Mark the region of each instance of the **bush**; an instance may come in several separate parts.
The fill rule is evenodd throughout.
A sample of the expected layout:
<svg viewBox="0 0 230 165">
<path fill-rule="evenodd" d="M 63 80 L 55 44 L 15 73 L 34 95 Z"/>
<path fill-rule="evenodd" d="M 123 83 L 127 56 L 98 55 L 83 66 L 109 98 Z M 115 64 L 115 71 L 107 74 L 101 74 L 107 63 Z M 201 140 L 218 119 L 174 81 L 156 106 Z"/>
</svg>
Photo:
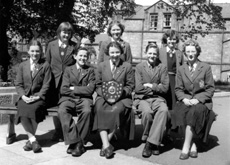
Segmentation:
<svg viewBox="0 0 230 165">
<path fill-rule="evenodd" d="M 215 85 L 230 85 L 230 82 L 226 81 L 217 80 L 216 82 L 215 80 Z"/>
</svg>

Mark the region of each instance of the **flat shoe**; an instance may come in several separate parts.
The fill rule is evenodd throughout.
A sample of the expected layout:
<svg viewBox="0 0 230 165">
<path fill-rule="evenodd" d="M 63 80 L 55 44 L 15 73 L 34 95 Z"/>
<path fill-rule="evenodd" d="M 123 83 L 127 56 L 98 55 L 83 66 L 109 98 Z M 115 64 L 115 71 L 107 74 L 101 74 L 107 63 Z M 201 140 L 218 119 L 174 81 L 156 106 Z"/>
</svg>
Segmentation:
<svg viewBox="0 0 230 165">
<path fill-rule="evenodd" d="M 188 159 L 189 157 L 189 153 L 185 154 L 187 153 L 181 153 L 179 159 L 184 160 Z"/>
<path fill-rule="evenodd" d="M 104 150 L 105 156 L 107 159 L 111 158 L 112 154 L 113 155 L 114 148 L 110 143 L 109 147 L 105 148 Z"/>
<path fill-rule="evenodd" d="M 25 146 L 22 148 L 26 151 L 31 151 L 32 149 L 32 145 L 30 141 L 27 141 Z"/>
<path fill-rule="evenodd" d="M 198 152 L 196 151 L 191 151 L 190 153 L 189 151 L 189 156 L 192 158 L 197 158 L 198 156 Z"/>
<path fill-rule="evenodd" d="M 100 150 L 100 154 L 98 154 L 102 157 L 106 156 L 105 155 L 105 152 L 103 148 Z"/>
<path fill-rule="evenodd" d="M 32 148 L 34 153 L 42 152 L 41 151 L 41 146 L 37 143 L 39 142 L 35 141 L 33 142 L 32 143 Z"/>
</svg>

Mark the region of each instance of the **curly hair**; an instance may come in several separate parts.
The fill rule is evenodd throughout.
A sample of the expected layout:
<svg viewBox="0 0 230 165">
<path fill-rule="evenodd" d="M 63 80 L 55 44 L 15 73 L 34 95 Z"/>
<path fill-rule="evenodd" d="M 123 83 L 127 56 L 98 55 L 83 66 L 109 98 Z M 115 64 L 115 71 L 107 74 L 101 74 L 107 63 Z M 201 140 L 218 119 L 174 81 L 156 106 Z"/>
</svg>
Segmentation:
<svg viewBox="0 0 230 165">
<path fill-rule="evenodd" d="M 88 48 L 86 47 L 75 47 L 73 52 L 74 52 L 75 55 L 77 55 L 80 50 L 83 50 L 87 52 L 87 57 L 89 57 L 90 53 Z"/>
<path fill-rule="evenodd" d="M 197 44 L 199 43 L 195 41 L 191 39 L 187 41 L 182 45 L 182 51 L 186 56 L 185 52 L 186 46 L 194 46 L 197 52 L 197 56 L 199 56 L 201 52 L 201 48 L 199 44 Z"/>
<path fill-rule="evenodd" d="M 115 41 L 111 42 L 107 45 L 105 52 L 106 55 L 109 55 L 109 49 L 110 47 L 114 47 L 119 49 L 121 54 L 123 54 L 124 51 L 120 43 L 119 43 Z"/>
<path fill-rule="evenodd" d="M 179 36 L 177 31 L 173 30 L 169 29 L 171 30 L 168 30 L 163 34 L 162 39 L 162 44 L 166 45 L 167 43 L 167 38 L 174 39 L 176 39 L 176 43 L 179 43 Z"/>
<path fill-rule="evenodd" d="M 115 21 L 111 21 L 107 30 L 108 37 L 109 35 L 111 37 L 112 36 L 111 31 L 112 27 L 115 25 L 117 25 L 121 30 L 121 36 L 123 34 L 125 27 L 125 26 L 118 21 L 114 20 Z"/>
</svg>

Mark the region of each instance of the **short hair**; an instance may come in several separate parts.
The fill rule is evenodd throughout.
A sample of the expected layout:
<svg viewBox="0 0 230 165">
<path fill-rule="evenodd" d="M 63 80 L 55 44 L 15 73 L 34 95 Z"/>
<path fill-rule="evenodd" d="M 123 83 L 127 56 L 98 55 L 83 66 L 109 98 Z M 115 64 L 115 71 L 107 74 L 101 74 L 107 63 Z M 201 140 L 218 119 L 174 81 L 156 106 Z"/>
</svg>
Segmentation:
<svg viewBox="0 0 230 165">
<path fill-rule="evenodd" d="M 56 31 L 58 38 L 62 30 L 63 31 L 70 31 L 71 33 L 71 38 L 74 32 L 73 26 L 68 22 L 62 22 L 57 29 L 57 31 Z"/>
<path fill-rule="evenodd" d="M 119 49 L 121 54 L 123 54 L 124 51 L 123 48 L 120 43 L 116 42 L 117 41 L 114 41 L 110 42 L 107 46 L 105 50 L 105 54 L 108 55 L 109 55 L 109 48 L 111 47 L 115 47 Z"/>
<path fill-rule="evenodd" d="M 177 31 L 173 30 L 168 30 L 163 34 L 162 39 L 162 44 L 167 44 L 167 38 L 174 39 L 176 39 L 176 43 L 179 43 L 179 36 Z"/>
<path fill-rule="evenodd" d="M 151 43 L 147 45 L 145 49 L 145 53 L 147 53 L 147 51 L 151 48 L 152 48 L 156 49 L 157 53 L 157 56 L 159 56 L 159 49 L 157 45 L 152 43 Z"/>
<path fill-rule="evenodd" d="M 191 39 L 187 41 L 182 45 L 182 51 L 186 56 L 185 52 L 186 48 L 186 46 L 194 46 L 197 52 L 197 56 L 199 56 L 201 52 L 201 48 L 199 44 L 197 43 L 199 42 L 194 41 L 196 40 Z"/>
<path fill-rule="evenodd" d="M 112 37 L 111 32 L 112 27 L 115 25 L 117 25 L 121 30 L 121 36 L 123 34 L 125 27 L 125 26 L 118 21 L 116 20 L 112 21 L 109 23 L 109 25 L 107 31 L 108 36 Z"/>
<path fill-rule="evenodd" d="M 90 53 L 88 49 L 85 47 L 76 47 L 73 52 L 76 56 L 80 50 L 83 50 L 87 52 L 87 57 L 89 57 Z"/>
</svg>

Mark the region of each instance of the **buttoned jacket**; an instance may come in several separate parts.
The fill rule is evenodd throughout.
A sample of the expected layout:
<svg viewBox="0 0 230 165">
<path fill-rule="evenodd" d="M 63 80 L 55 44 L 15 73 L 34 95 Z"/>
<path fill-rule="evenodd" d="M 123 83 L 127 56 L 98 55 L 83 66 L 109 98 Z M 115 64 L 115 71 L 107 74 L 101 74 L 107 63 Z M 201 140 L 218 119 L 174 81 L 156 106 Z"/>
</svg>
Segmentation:
<svg viewBox="0 0 230 165">
<path fill-rule="evenodd" d="M 199 61 L 198 62 L 195 71 L 192 76 L 186 63 L 179 67 L 178 74 L 177 73 L 175 92 L 177 97 L 179 101 L 181 101 L 185 98 L 190 99 L 196 99 L 207 106 L 207 108 L 211 110 L 213 105 L 212 102 L 212 98 L 215 90 L 214 81 L 212 73 L 211 66 L 203 62 Z"/>
<path fill-rule="evenodd" d="M 107 47 L 112 40 L 111 39 L 107 39 L 109 40 L 103 41 L 101 42 L 100 47 L 98 59 L 98 64 L 102 62 L 110 59 L 110 56 L 106 54 L 105 53 L 105 52 L 107 48 Z M 130 45 L 128 42 L 122 40 L 121 45 L 123 47 L 123 51 L 124 51 L 122 55 L 119 57 L 124 61 L 125 61 L 129 63 L 132 63 L 132 55 Z"/>
<path fill-rule="evenodd" d="M 131 108 L 132 104 L 131 94 L 133 93 L 135 83 L 134 72 L 130 63 L 126 62 L 124 62 L 120 59 L 113 76 L 111 69 L 110 62 L 111 61 L 107 60 L 99 64 L 97 69 L 96 84 L 96 91 L 98 95 L 98 97 L 103 97 L 102 92 L 102 82 L 110 81 L 111 80 L 115 80 L 118 82 L 123 84 L 123 94 L 120 99 L 120 101 L 122 101 L 125 106 Z"/>
<path fill-rule="evenodd" d="M 63 80 L 61 88 L 61 97 L 59 101 L 59 104 L 64 101 L 72 99 L 77 99 L 86 98 L 91 99 L 95 89 L 95 76 L 94 69 L 86 65 L 86 66 L 81 69 L 82 70 L 77 69 L 76 65 L 72 65 L 72 66 L 67 67 L 65 71 L 63 76 Z M 71 90 L 70 87 L 74 87 L 74 90 Z"/>
<path fill-rule="evenodd" d="M 159 58 L 162 63 L 167 66 L 168 64 L 168 57 L 166 49 L 166 47 L 163 47 L 159 49 Z M 176 60 L 176 64 L 177 72 L 179 67 L 179 66 L 183 65 L 184 61 L 184 57 L 182 52 L 178 49 L 175 49 Z"/>
<path fill-rule="evenodd" d="M 167 92 L 169 87 L 169 79 L 167 70 L 166 66 L 159 61 L 158 62 L 152 69 L 149 66 L 147 61 L 143 61 L 145 62 L 140 63 L 136 66 L 135 75 L 135 98 L 138 99 L 151 98 L 155 97 L 159 97 L 164 98 L 164 96 Z M 146 87 L 144 87 L 145 82 L 146 83 L 150 83 L 152 84 L 152 88 Z"/>
<path fill-rule="evenodd" d="M 47 61 L 50 65 L 52 70 L 52 72 L 54 75 L 55 82 L 55 86 L 57 89 L 60 85 L 62 81 L 62 76 L 66 67 L 66 66 L 70 66 L 74 64 L 75 63 L 75 59 L 73 57 L 73 52 L 75 45 L 73 42 L 69 41 L 69 45 L 67 47 L 66 53 L 63 60 L 62 59 L 59 50 L 59 46 L 58 39 L 55 40 L 49 43 L 47 49 L 45 57 Z"/>
<path fill-rule="evenodd" d="M 38 68 L 33 77 L 32 76 L 31 68 L 30 64 L 30 60 L 28 60 L 23 62 L 22 62 L 19 66 L 16 78 L 16 84 L 15 82 L 16 88 L 16 90 L 19 96 L 19 99 L 24 95 L 28 97 L 32 95 L 34 96 L 38 96 L 42 99 L 45 100 L 49 90 L 51 81 L 51 69 L 49 64 L 43 60 L 39 60 L 37 64 L 37 68 Z"/>
</svg>

